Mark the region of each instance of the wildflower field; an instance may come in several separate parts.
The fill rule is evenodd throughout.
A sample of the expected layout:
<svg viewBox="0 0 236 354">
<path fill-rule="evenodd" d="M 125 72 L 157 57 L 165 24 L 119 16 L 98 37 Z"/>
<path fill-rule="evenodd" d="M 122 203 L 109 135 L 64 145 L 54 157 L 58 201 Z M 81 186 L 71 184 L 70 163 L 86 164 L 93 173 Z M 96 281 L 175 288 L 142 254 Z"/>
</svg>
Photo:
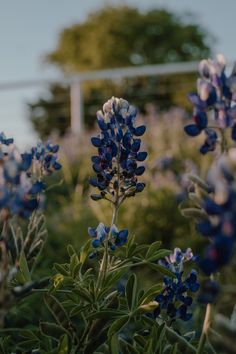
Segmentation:
<svg viewBox="0 0 236 354">
<path fill-rule="evenodd" d="M 110 98 L 97 113 L 97 124 L 92 135 L 88 131 L 78 140 L 69 135 L 60 140 L 58 144 L 52 141 L 38 143 L 27 152 L 19 152 L 12 139 L 0 134 L 0 218 L 2 228 L 0 240 L 0 353 L 87 354 L 93 353 L 130 354 L 202 354 L 235 354 L 236 317 L 235 254 L 236 226 L 236 70 L 226 76 L 226 63 L 222 54 L 215 58 L 200 61 L 196 92 L 187 95 L 193 111 L 191 120 L 182 109 L 174 109 L 158 115 L 151 108 L 146 115 L 139 114 L 137 108 L 123 98 Z"/>
</svg>

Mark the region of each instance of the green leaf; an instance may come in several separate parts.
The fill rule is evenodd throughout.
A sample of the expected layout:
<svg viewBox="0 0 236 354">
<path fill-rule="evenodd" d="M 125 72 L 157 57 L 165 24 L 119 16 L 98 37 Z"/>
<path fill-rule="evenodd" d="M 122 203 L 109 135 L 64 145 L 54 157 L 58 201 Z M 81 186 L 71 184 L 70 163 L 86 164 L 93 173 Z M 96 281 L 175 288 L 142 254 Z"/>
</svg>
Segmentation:
<svg viewBox="0 0 236 354">
<path fill-rule="evenodd" d="M 58 347 L 58 354 L 69 354 L 69 342 L 68 337 L 66 334 L 64 335 L 60 338 L 60 341 Z"/>
<path fill-rule="evenodd" d="M 61 337 L 61 335 L 65 334 L 66 330 L 63 327 L 58 325 L 54 323 L 44 322 L 40 322 L 39 326 L 41 333 L 47 336 L 52 337 L 57 339 Z"/>
<path fill-rule="evenodd" d="M 119 344 L 118 340 L 117 335 L 113 335 L 110 340 L 110 354 L 119 354 Z"/>
<path fill-rule="evenodd" d="M 78 287 L 74 289 L 74 292 L 80 296 L 81 298 L 89 303 L 93 303 L 93 298 L 92 296 L 86 288 L 84 288 Z"/>
<path fill-rule="evenodd" d="M 133 243 L 129 248 L 126 248 L 126 258 L 131 258 L 134 254 L 137 247 L 137 245 Z"/>
<path fill-rule="evenodd" d="M 197 351 L 195 347 L 188 341 L 182 336 L 181 336 L 176 332 L 172 329 L 166 326 L 166 337 L 168 341 L 172 344 L 174 344 L 178 343 L 178 348 L 180 352 L 191 354 L 197 353 Z"/>
<path fill-rule="evenodd" d="M 122 311 L 110 309 L 103 309 L 105 310 L 96 311 L 95 313 L 89 314 L 86 318 L 91 320 L 92 319 L 96 319 L 105 318 L 110 319 L 123 316 L 125 313 Z"/>
<path fill-rule="evenodd" d="M 75 254 L 76 254 L 76 252 L 74 248 L 70 243 L 67 247 L 67 251 L 70 258 L 71 257 Z"/>
<path fill-rule="evenodd" d="M 91 244 L 91 242 L 89 239 L 81 249 L 80 254 L 80 263 L 83 265 L 87 259 Z"/>
<path fill-rule="evenodd" d="M 69 275 L 69 271 L 67 269 L 65 264 L 61 264 L 55 263 L 53 267 L 54 267 L 55 270 L 65 276 L 68 276 Z"/>
<path fill-rule="evenodd" d="M 177 354 L 178 352 L 178 343 L 174 344 L 174 345 L 171 350 L 170 354 Z"/>
<path fill-rule="evenodd" d="M 67 329 L 68 329 L 70 322 L 69 318 L 65 310 L 61 304 L 55 297 L 51 295 L 45 294 L 44 296 L 44 300 L 46 305 L 53 316 L 58 323 L 58 324 Z"/>
<path fill-rule="evenodd" d="M 129 316 L 127 315 L 125 316 L 123 316 L 115 321 L 113 323 L 110 328 L 108 332 L 108 337 L 111 338 L 114 334 L 119 333 L 122 328 L 129 322 Z"/>
<path fill-rule="evenodd" d="M 146 345 L 146 341 L 144 337 L 140 335 L 136 334 L 134 334 L 134 339 L 142 348 Z"/>
<path fill-rule="evenodd" d="M 161 265 L 155 263 L 149 262 L 147 262 L 147 264 L 151 269 L 161 272 L 163 274 L 172 278 L 175 278 L 175 274 L 165 267 Z"/>
<path fill-rule="evenodd" d="M 163 286 L 159 284 L 156 284 L 147 290 L 139 300 L 139 305 L 145 304 L 146 303 L 153 299 L 156 296 L 163 290 Z"/>
<path fill-rule="evenodd" d="M 147 259 L 153 255 L 160 247 L 161 243 L 161 241 L 157 241 L 153 243 L 152 243 L 150 247 L 149 247 L 147 251 L 146 256 L 145 258 Z"/>
<path fill-rule="evenodd" d="M 20 256 L 19 263 L 19 265 L 20 271 L 24 279 L 24 282 L 29 282 L 31 281 L 31 277 L 27 262 L 24 252 L 22 252 Z"/>
<path fill-rule="evenodd" d="M 152 261 L 157 261 L 157 260 L 165 258 L 165 257 L 170 255 L 171 253 L 171 251 L 170 250 L 162 249 L 156 252 L 151 256 L 148 259 L 147 257 L 147 261 L 151 262 Z"/>
<path fill-rule="evenodd" d="M 78 256 L 76 255 L 78 254 L 73 254 L 70 259 L 70 272 L 73 279 L 76 275 L 78 271 L 80 265 Z"/>
<path fill-rule="evenodd" d="M 135 274 L 133 273 L 129 278 L 126 285 L 126 290 L 125 288 L 127 303 L 130 310 L 131 311 L 132 311 L 136 304 L 137 285 L 137 278 Z"/>
</svg>

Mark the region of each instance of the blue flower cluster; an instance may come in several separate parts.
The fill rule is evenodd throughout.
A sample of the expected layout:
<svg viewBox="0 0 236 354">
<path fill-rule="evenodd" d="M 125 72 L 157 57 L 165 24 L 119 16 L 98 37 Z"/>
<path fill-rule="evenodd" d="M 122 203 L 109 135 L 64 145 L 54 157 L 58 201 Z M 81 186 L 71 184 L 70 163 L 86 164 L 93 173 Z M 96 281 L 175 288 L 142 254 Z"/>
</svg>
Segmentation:
<svg viewBox="0 0 236 354">
<path fill-rule="evenodd" d="M 191 136 L 198 136 L 203 130 L 206 135 L 206 139 L 199 151 L 204 154 L 215 149 L 217 141 L 219 140 L 215 129 L 221 131 L 229 127 L 231 128 L 231 138 L 236 141 L 236 74 L 235 69 L 229 77 L 226 76 L 225 71 L 226 62 L 222 54 L 218 54 L 215 61 L 210 59 L 201 61 L 199 67 L 199 72 L 201 76 L 197 81 L 197 93 L 192 93 L 188 95 L 189 99 L 194 106 L 193 115 L 194 124 L 187 125 L 185 128 L 186 133 Z M 211 117 L 215 126 L 208 126 L 208 122 Z"/>
<path fill-rule="evenodd" d="M 104 241 L 108 243 L 108 247 L 111 251 L 115 251 L 117 247 L 117 246 L 121 246 L 125 244 L 127 242 L 128 236 L 128 230 L 126 229 L 119 231 L 115 225 L 113 225 L 110 227 L 105 226 L 103 223 L 99 223 L 98 227 L 97 228 L 93 228 L 89 227 L 88 230 L 88 234 L 93 238 L 92 245 L 95 249 L 99 249 L 99 248 L 104 247 Z M 89 256 L 90 260 L 98 255 L 98 250 L 96 252 L 92 252 Z"/>
<path fill-rule="evenodd" d="M 198 291 L 200 286 L 197 280 L 197 274 L 196 270 L 192 269 L 190 273 L 184 276 L 184 263 L 191 260 L 194 261 L 195 259 L 190 248 L 183 252 L 179 248 L 175 248 L 174 252 L 168 257 L 167 257 L 159 263 L 164 266 L 175 274 L 176 278 L 171 278 L 167 276 L 164 277 L 164 290 L 154 299 L 160 304 L 154 312 L 155 317 L 159 316 L 163 309 L 165 310 L 168 316 L 172 319 L 180 318 L 181 320 L 188 321 L 192 316 L 191 310 L 190 312 L 188 308 L 192 305 L 193 299 L 190 294 Z"/>
<path fill-rule="evenodd" d="M 50 162 L 46 165 L 46 159 L 48 160 L 47 156 L 51 155 L 51 160 L 56 158 L 53 151 L 49 152 L 47 145 L 44 149 L 47 153 L 41 161 L 38 167 L 38 160 L 35 155 L 33 148 L 31 153 L 20 154 L 13 144 L 13 139 L 7 139 L 3 133 L 0 133 L 0 140 L 0 206 L 1 210 L 5 210 L 2 214 L 6 219 L 13 215 L 17 215 L 23 218 L 29 217 L 32 213 L 35 210 L 39 207 L 42 199 L 41 196 L 45 186 L 42 180 L 42 178 L 46 171 L 51 173 L 53 167 Z M 52 144 L 49 148 L 53 149 Z M 59 168 L 54 168 L 55 170 Z"/>
<path fill-rule="evenodd" d="M 50 142 L 48 142 L 44 145 L 40 141 L 36 146 L 31 149 L 31 154 L 28 154 L 35 163 L 39 170 L 42 175 L 49 175 L 56 171 L 61 169 L 61 165 L 58 161 L 58 156 L 57 154 L 59 150 L 59 145 L 54 145 Z"/>
<path fill-rule="evenodd" d="M 144 134 L 146 129 L 144 125 L 136 127 L 134 125 L 137 112 L 126 100 L 113 97 L 103 105 L 103 111 L 97 112 L 97 121 L 100 131 L 99 135 L 91 138 L 91 142 L 98 150 L 98 155 L 92 157 L 93 169 L 96 173 L 96 177 L 90 179 L 90 184 L 99 189 L 100 194 L 92 195 L 92 199 L 97 200 L 108 196 L 112 197 L 112 201 L 118 203 L 118 198 L 121 203 L 127 197 L 133 196 L 144 189 L 145 184 L 138 182 L 138 177 L 144 173 L 145 169 L 143 165 L 138 162 L 143 162 L 147 156 L 147 152 L 140 151 L 141 143 L 140 137 Z"/>
<path fill-rule="evenodd" d="M 234 178 L 234 172 L 232 168 L 236 161 L 236 149 L 231 149 L 227 157 L 223 156 L 212 168 L 209 173 L 208 181 L 214 188 L 214 193 L 210 196 L 204 198 L 202 205 L 202 207 L 208 216 L 208 219 L 200 221 L 197 225 L 198 231 L 204 236 L 210 238 L 210 243 L 206 248 L 204 258 L 199 261 L 200 266 L 205 273 L 205 274 L 209 275 L 219 270 L 230 261 L 233 255 L 236 238 L 236 182 Z"/>
</svg>

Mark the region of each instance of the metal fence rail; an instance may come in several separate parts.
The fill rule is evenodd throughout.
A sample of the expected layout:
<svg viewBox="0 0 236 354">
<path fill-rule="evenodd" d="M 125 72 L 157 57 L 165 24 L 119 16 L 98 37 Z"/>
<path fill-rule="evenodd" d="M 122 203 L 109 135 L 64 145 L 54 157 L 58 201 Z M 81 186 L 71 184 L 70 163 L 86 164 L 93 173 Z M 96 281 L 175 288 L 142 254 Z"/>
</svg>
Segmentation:
<svg viewBox="0 0 236 354">
<path fill-rule="evenodd" d="M 79 135 L 83 129 L 83 100 L 81 87 L 81 83 L 96 80 L 105 80 L 109 79 L 112 80 L 131 77 L 153 76 L 172 75 L 172 74 L 196 72 L 198 67 L 198 62 L 183 62 L 179 63 L 174 63 L 151 65 L 132 67 L 127 67 L 101 70 L 79 73 L 71 76 L 58 78 L 57 80 L 53 79 L 41 80 L 25 80 L 14 82 L 10 82 L 0 83 L 0 91 L 4 91 L 18 89 L 38 87 L 48 85 L 54 83 L 59 83 L 70 86 L 70 95 L 71 117 L 71 129 L 74 134 Z"/>
</svg>

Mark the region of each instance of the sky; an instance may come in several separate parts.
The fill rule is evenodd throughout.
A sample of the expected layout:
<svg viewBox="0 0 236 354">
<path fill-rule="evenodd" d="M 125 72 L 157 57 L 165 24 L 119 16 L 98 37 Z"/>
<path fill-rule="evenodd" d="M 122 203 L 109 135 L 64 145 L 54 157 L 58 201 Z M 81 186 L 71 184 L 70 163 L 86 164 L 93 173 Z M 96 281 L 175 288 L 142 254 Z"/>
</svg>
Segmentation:
<svg viewBox="0 0 236 354">
<path fill-rule="evenodd" d="M 142 10 L 146 10 L 159 7 L 171 10 L 180 15 L 187 12 L 193 13 L 197 22 L 215 36 L 214 47 L 215 53 L 222 52 L 228 60 L 234 60 L 236 56 L 236 46 L 234 45 L 236 0 L 159 0 L 68 0 L 6 0 L 0 0 L 0 44 L 1 48 L 0 63 L 0 84 L 33 79 L 53 79 L 61 76 L 58 71 L 45 63 L 43 59 L 44 55 L 54 49 L 60 32 L 63 28 L 84 20 L 89 13 L 108 4 L 126 4 L 136 6 Z M 14 136 L 21 146 L 31 142 L 35 137 L 27 117 L 27 107 L 26 103 L 37 97 L 41 93 L 45 92 L 45 87 L 0 91 L 0 131 L 4 131 L 9 136 Z"/>
</svg>

